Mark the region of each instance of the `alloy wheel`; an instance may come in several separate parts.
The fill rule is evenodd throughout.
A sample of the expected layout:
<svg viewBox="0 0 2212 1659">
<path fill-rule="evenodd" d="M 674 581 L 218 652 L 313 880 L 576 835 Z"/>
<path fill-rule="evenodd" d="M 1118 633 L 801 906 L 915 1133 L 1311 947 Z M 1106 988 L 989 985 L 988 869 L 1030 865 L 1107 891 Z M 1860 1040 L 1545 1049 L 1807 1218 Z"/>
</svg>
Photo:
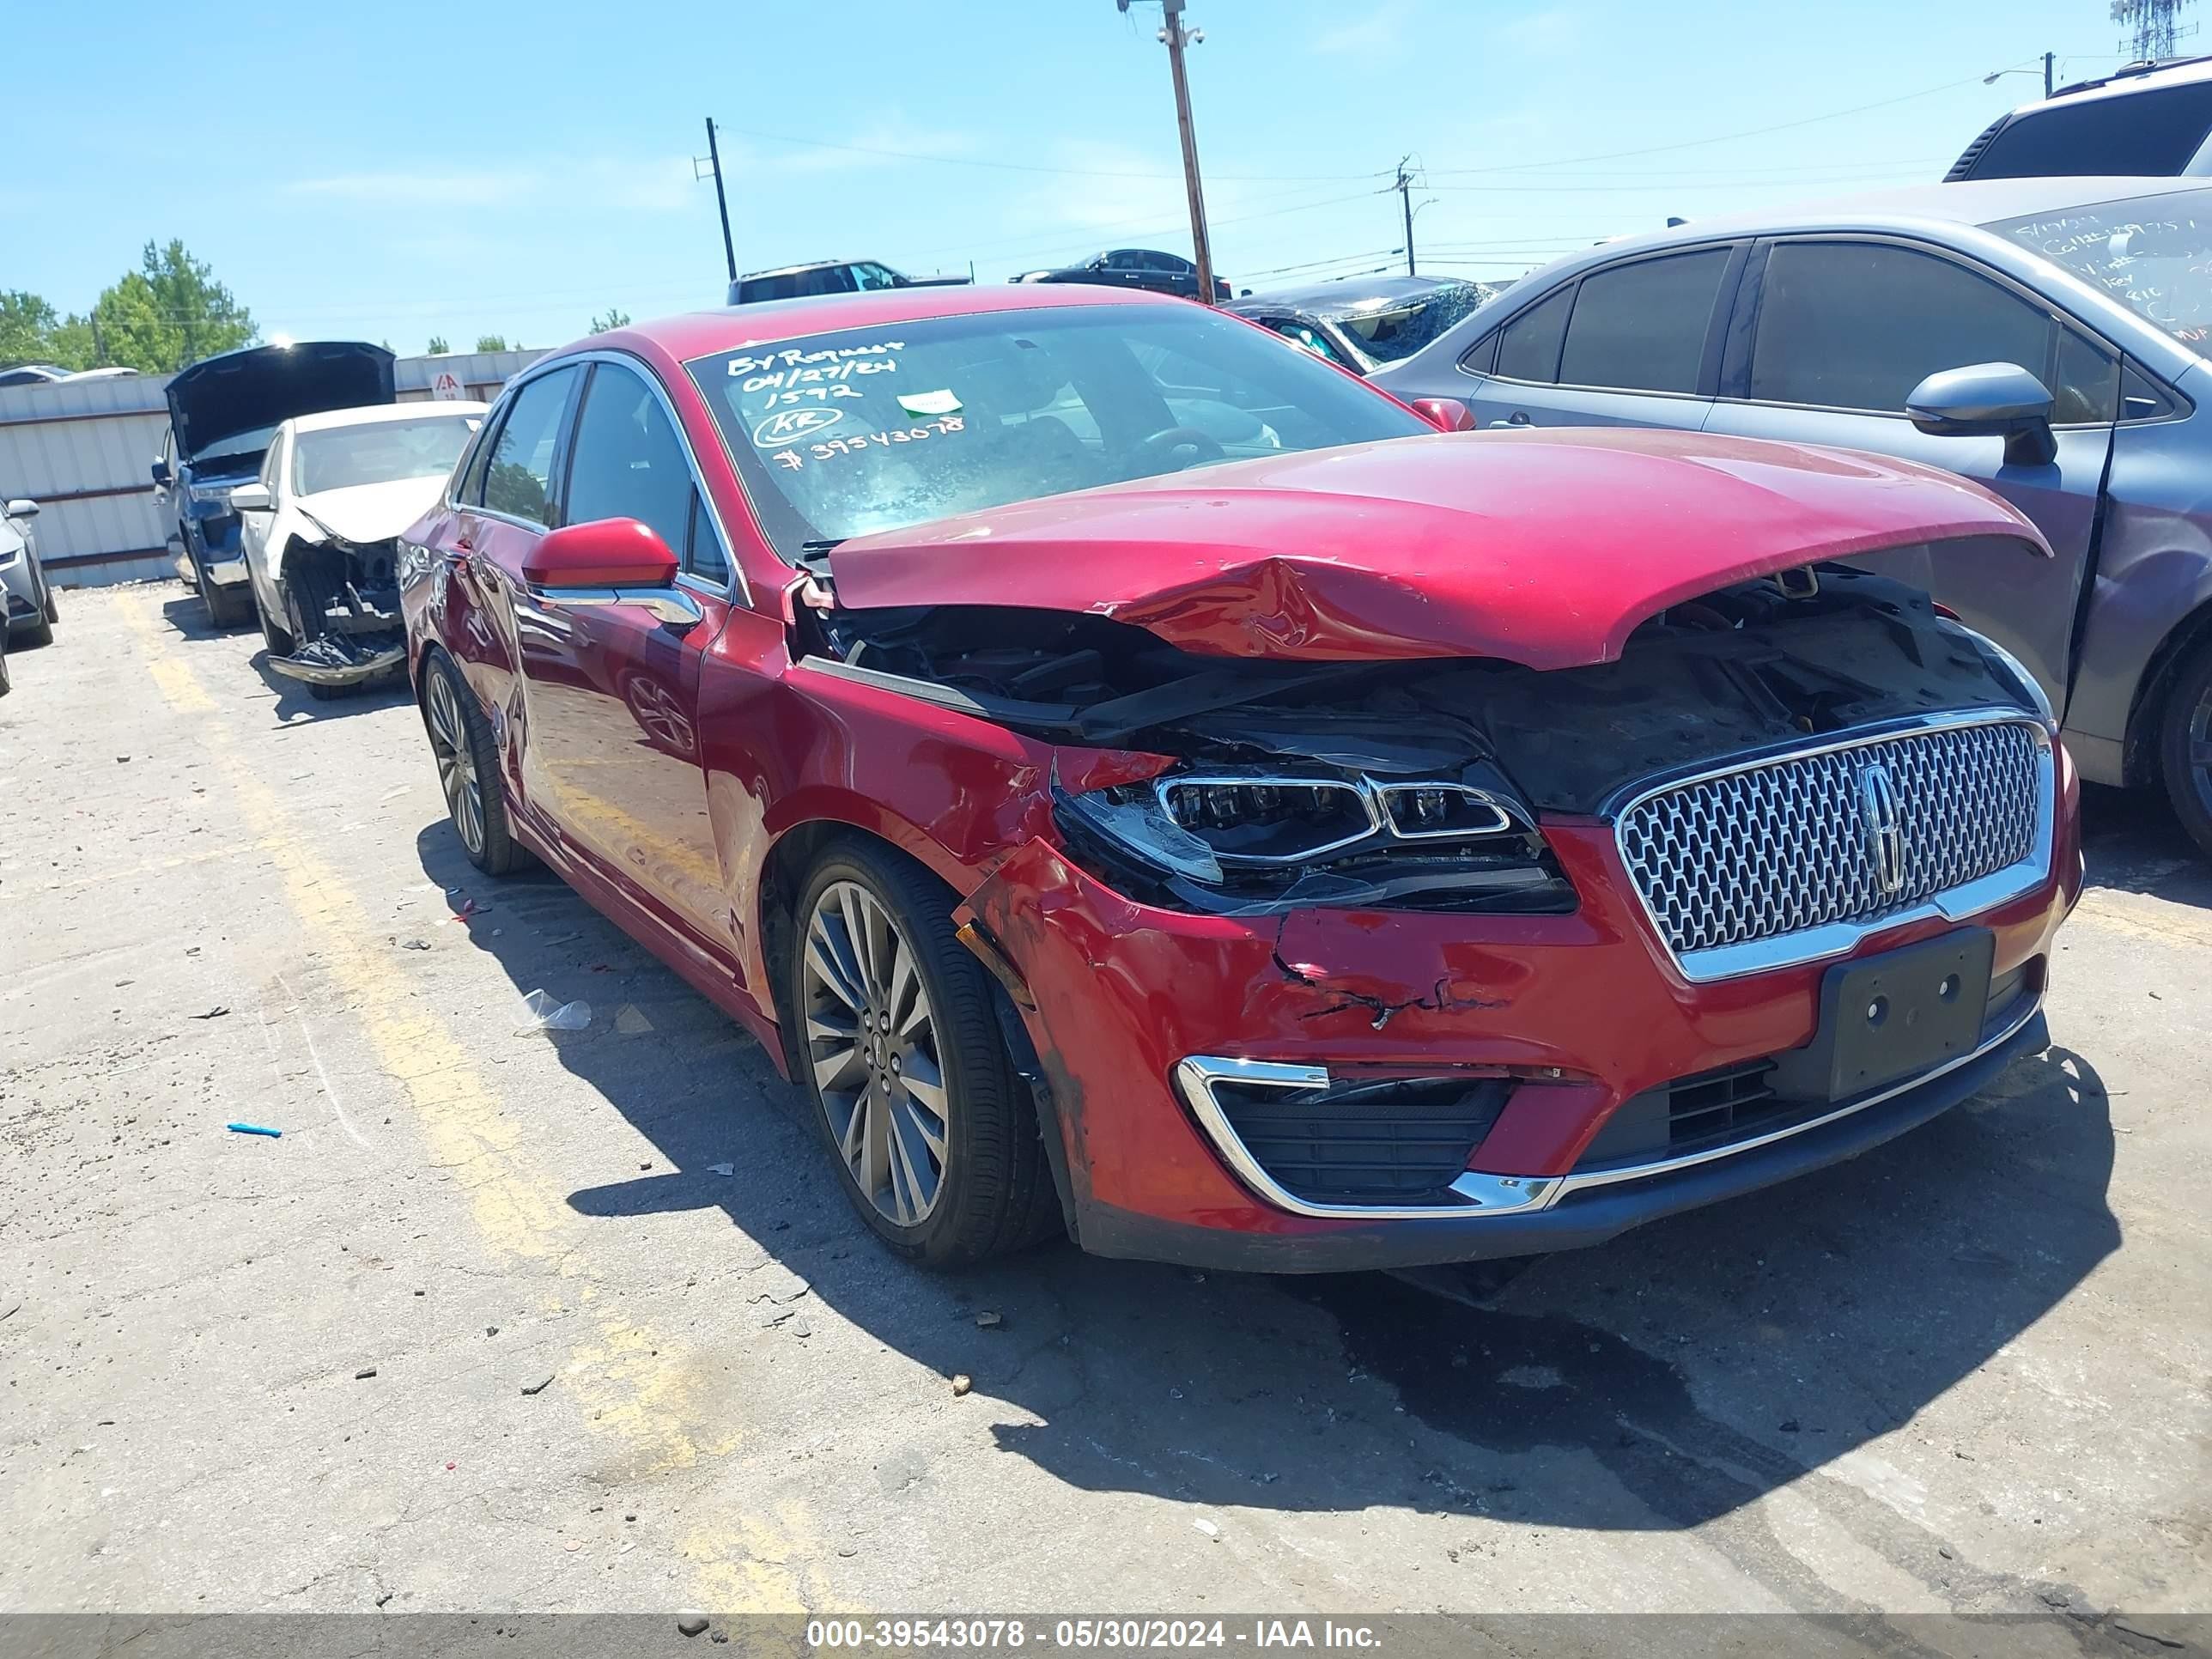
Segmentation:
<svg viewBox="0 0 2212 1659">
<path fill-rule="evenodd" d="M 940 1049 L 929 999 L 913 951 L 880 899 L 858 882 L 836 880 L 823 889 L 809 915 L 801 975 L 807 1057 L 832 1137 L 854 1183 L 881 1215 L 902 1227 L 917 1226 L 933 1212 L 945 1184 L 949 1138 L 948 1105 Z"/>
<path fill-rule="evenodd" d="M 481 855 L 484 846 L 484 817 L 483 797 L 469 733 L 448 675 L 441 670 L 429 675 L 427 699 L 429 735 L 449 815 L 468 852 Z"/>
</svg>

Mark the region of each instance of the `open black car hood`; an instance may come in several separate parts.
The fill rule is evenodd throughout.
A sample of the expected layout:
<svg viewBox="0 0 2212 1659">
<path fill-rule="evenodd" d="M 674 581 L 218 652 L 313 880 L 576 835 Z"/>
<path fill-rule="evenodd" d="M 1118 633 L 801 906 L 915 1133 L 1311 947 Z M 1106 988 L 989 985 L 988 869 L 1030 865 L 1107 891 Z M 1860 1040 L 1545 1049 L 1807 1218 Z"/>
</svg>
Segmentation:
<svg viewBox="0 0 2212 1659">
<path fill-rule="evenodd" d="M 167 385 L 167 398 L 179 457 L 185 459 L 227 437 L 301 415 L 396 402 L 394 354 L 370 343 L 340 341 L 247 347 L 198 362 L 178 374 Z"/>
</svg>

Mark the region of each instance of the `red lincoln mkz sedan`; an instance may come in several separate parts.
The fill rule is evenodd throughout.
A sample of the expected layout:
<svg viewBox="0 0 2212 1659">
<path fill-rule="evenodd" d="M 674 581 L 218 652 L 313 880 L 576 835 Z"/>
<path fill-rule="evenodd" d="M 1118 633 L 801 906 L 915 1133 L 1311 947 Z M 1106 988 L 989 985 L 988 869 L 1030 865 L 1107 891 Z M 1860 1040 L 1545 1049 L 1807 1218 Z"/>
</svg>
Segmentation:
<svg viewBox="0 0 2212 1659">
<path fill-rule="evenodd" d="M 2040 1012 L 2052 937 L 2080 890 L 2074 778 L 2040 692 L 2010 656 L 1853 557 L 1982 538 L 2048 556 L 2025 520 L 1957 477 L 1864 455 L 1645 430 L 1452 433 L 1252 325 L 1182 301 L 1070 289 L 892 290 L 741 307 L 604 333 L 543 360 L 509 386 L 404 555 L 410 667 L 454 825 L 471 860 L 496 874 L 534 854 L 753 1033 L 806 1092 L 858 1212 L 893 1247 L 933 1263 L 969 1262 L 1061 1228 L 1099 1252 L 1256 1269 L 1333 1269 L 1518 1254 L 1579 1244 L 1855 1154 L 1960 1102 L 2045 1039 Z"/>
</svg>

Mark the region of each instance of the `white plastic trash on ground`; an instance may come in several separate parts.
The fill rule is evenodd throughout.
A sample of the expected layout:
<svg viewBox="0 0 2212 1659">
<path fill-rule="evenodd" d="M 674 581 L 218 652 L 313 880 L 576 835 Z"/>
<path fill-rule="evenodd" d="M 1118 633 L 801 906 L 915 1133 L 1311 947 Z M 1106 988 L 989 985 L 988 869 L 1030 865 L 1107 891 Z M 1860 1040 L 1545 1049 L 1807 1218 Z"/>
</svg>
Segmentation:
<svg viewBox="0 0 2212 1659">
<path fill-rule="evenodd" d="M 516 1029 L 520 1033 L 541 1031 L 571 1031 L 586 1029 L 592 1016 L 589 1003 L 580 1000 L 559 1003 L 544 989 L 529 991 L 522 1000 L 522 1017 Z"/>
</svg>

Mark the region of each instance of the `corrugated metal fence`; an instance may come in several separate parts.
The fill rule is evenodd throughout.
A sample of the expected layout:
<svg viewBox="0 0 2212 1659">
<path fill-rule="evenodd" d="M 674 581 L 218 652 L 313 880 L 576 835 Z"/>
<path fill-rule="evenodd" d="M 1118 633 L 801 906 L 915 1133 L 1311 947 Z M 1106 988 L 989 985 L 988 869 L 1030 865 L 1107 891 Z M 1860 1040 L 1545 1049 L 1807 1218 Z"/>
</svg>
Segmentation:
<svg viewBox="0 0 2212 1659">
<path fill-rule="evenodd" d="M 96 586 L 175 574 L 174 511 L 155 501 L 149 467 L 161 449 L 168 419 L 164 398 L 168 376 L 131 376 L 0 389 L 0 496 L 32 498 L 42 508 L 34 527 L 41 561 L 57 587 Z M 489 401 L 507 380 L 542 354 L 532 350 L 400 358 L 394 371 L 401 401 L 428 399 L 435 377 L 447 373 L 458 379 L 466 397 Z"/>
</svg>

